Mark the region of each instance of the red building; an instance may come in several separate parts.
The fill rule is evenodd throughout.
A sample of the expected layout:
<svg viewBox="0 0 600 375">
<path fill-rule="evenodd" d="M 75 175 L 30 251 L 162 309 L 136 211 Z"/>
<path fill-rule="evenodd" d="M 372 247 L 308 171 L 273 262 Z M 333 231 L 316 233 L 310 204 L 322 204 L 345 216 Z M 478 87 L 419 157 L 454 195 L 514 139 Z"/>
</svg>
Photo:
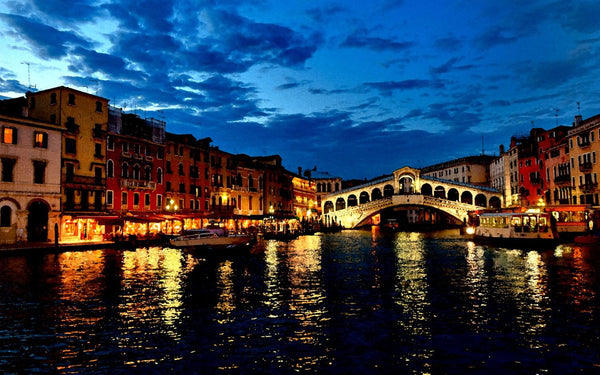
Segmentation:
<svg viewBox="0 0 600 375">
<path fill-rule="evenodd" d="M 120 216 L 123 220 L 121 228 L 124 234 L 135 234 L 139 235 L 154 234 L 165 230 L 166 219 L 155 214 L 164 208 L 165 187 L 164 180 L 164 154 L 165 122 L 153 119 L 142 119 L 134 114 L 123 114 L 120 109 L 111 108 L 109 115 L 109 131 L 107 137 L 106 207 L 109 211 Z"/>
</svg>

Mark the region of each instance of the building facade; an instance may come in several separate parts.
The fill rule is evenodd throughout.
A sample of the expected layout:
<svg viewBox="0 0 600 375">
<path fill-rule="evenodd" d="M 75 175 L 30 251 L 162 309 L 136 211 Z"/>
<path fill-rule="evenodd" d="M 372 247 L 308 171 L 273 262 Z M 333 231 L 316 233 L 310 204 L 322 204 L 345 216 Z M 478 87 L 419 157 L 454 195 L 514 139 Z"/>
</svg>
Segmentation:
<svg viewBox="0 0 600 375">
<path fill-rule="evenodd" d="M 12 244 L 24 241 L 36 242 L 41 241 L 54 241 L 59 224 L 61 188 L 61 153 L 62 129 L 59 125 L 36 121 L 23 117 L 16 118 L 0 115 L 0 233 L 0 244 Z"/>
</svg>

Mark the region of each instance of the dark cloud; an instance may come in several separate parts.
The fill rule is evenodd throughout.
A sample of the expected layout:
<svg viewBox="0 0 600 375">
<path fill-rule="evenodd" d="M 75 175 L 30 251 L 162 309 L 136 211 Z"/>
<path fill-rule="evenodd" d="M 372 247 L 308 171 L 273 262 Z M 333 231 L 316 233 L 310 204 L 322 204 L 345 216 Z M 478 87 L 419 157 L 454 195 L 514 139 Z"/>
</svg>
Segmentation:
<svg viewBox="0 0 600 375">
<path fill-rule="evenodd" d="M 454 57 L 450 59 L 443 64 L 439 66 L 430 68 L 430 72 L 433 74 L 441 74 L 450 72 L 456 70 L 466 70 L 471 69 L 475 66 L 473 65 L 457 65 L 455 64 L 461 60 L 462 59 Z"/>
<path fill-rule="evenodd" d="M 494 26 L 489 29 L 482 33 L 482 34 L 475 38 L 475 45 L 480 49 L 485 51 L 496 46 L 500 45 L 513 43 L 519 40 L 519 36 L 510 30 L 502 27 Z"/>
<path fill-rule="evenodd" d="M 348 35 L 345 40 L 341 43 L 341 47 L 367 48 L 378 52 L 385 51 L 402 51 L 407 50 L 415 46 L 415 42 L 399 42 L 389 38 L 373 37 L 368 35 L 367 31 L 363 30 L 357 30 L 352 35 Z"/>
<path fill-rule="evenodd" d="M 343 7 L 336 5 L 326 5 L 326 6 L 315 8 L 311 8 L 306 10 L 306 14 L 314 21 L 319 24 L 322 24 L 331 18 L 339 14 L 345 13 L 347 11 Z"/>
<path fill-rule="evenodd" d="M 409 79 L 411 80 L 396 81 L 374 82 L 368 82 L 364 83 L 364 86 L 375 89 L 379 90 L 383 95 L 391 95 L 393 91 L 400 90 L 428 89 L 440 89 L 444 88 L 444 84 L 439 80 Z"/>
<path fill-rule="evenodd" d="M 511 105 L 510 101 L 506 100 L 494 100 L 490 102 L 489 105 L 493 107 L 507 107 Z"/>
<path fill-rule="evenodd" d="M 443 38 L 440 38 L 435 40 L 433 44 L 433 46 L 437 49 L 447 52 L 454 52 L 461 48 L 463 44 L 463 41 L 455 37 L 447 37 Z"/>
<path fill-rule="evenodd" d="M 578 1 L 574 2 L 563 3 L 559 6 L 560 12 L 557 17 L 564 26 L 582 33 L 589 34 L 596 32 L 600 30 L 600 26 L 598 23 L 598 16 L 600 13 L 600 2 L 596 1 Z"/>
<path fill-rule="evenodd" d="M 75 73 L 83 74 L 91 76 L 98 72 L 103 73 L 113 78 L 122 79 L 142 80 L 148 78 L 148 74 L 144 72 L 130 70 L 127 66 L 127 62 L 120 57 L 111 54 L 99 53 L 95 51 L 91 51 L 77 46 L 71 53 L 72 61 L 69 66 L 69 70 Z"/>
<path fill-rule="evenodd" d="M 27 40 L 36 53 L 42 58 L 59 59 L 67 56 L 71 48 L 75 46 L 79 46 L 87 48 L 91 47 L 91 43 L 71 32 L 67 31 L 62 31 L 32 19 L 16 15 L 6 14 L 0 13 L 0 19 L 4 19 L 7 23 L 13 27 L 13 33 L 20 38 Z"/>
</svg>

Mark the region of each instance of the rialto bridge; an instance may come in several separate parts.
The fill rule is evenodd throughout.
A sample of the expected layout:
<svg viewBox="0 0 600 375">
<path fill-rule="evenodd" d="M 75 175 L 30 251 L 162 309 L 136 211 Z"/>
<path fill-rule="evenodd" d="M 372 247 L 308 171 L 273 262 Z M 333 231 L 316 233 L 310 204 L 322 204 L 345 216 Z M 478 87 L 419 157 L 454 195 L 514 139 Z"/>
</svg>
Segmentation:
<svg viewBox="0 0 600 375">
<path fill-rule="evenodd" d="M 322 199 L 322 210 L 326 224 L 334 223 L 347 228 L 353 228 L 371 223 L 373 217 L 387 210 L 400 210 L 410 208 L 426 211 L 422 208 L 430 208 L 443 212 L 457 223 L 465 221 L 469 211 L 485 208 L 498 208 L 502 206 L 502 194 L 495 189 L 469 184 L 434 178 L 420 175 L 420 170 L 408 167 L 404 167 L 393 172 L 392 176 L 373 181 L 328 195 Z"/>
</svg>

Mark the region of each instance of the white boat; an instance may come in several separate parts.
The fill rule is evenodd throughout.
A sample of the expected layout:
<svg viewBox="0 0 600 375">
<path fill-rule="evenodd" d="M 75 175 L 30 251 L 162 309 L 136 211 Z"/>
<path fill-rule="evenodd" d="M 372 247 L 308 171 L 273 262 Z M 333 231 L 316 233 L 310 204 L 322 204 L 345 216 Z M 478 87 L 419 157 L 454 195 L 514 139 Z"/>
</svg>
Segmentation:
<svg viewBox="0 0 600 375">
<path fill-rule="evenodd" d="M 503 242 L 518 245 L 539 245 L 552 243 L 558 240 L 557 236 L 551 225 L 550 214 L 543 212 L 485 212 L 477 215 L 475 222 L 473 234 L 476 239 L 489 240 L 495 242 Z"/>
<path fill-rule="evenodd" d="M 170 240 L 171 245 L 177 247 L 203 249 L 234 249 L 242 247 L 249 247 L 253 245 L 255 241 L 254 236 L 245 234 L 237 234 L 219 235 L 216 233 L 207 229 L 193 229 L 191 230 L 187 230 L 181 235 Z"/>
</svg>

